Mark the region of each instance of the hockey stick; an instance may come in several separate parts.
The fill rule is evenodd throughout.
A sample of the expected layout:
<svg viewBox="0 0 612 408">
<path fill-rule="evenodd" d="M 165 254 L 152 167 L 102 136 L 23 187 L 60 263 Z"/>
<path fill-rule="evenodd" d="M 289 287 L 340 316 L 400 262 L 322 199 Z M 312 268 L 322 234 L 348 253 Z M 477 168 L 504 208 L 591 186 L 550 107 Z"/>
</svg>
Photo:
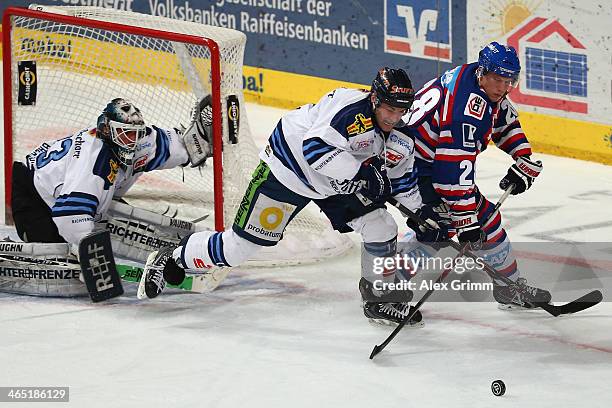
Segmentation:
<svg viewBox="0 0 612 408">
<path fill-rule="evenodd" d="M 557 306 L 548 303 L 540 302 L 525 302 L 534 306 L 538 306 L 552 315 L 556 317 L 560 315 L 575 313 L 589 308 L 596 305 L 601 302 L 603 298 L 602 293 L 598 290 L 594 290 L 566 304 Z M 433 286 L 415 306 L 412 310 L 411 314 L 404 319 L 381 345 L 376 345 L 373 349 L 369 359 L 372 359 L 384 349 L 410 319 L 433 292 Z M 393 198 L 388 201 L 401 211 L 401 212 L 421 226 L 426 226 L 426 222 Z M 483 262 L 484 268 L 491 278 L 496 278 L 520 290 L 520 287 L 508 278 L 500 274 L 486 263 Z M 459 251 L 458 257 L 462 255 L 467 255 L 473 258 L 478 258 L 468 248 L 467 244 L 462 247 L 458 242 L 450 241 L 451 246 Z M 494 208 L 490 217 L 496 212 L 515 186 L 511 185 L 504 193 Z M 441 282 L 449 273 L 451 269 L 447 269 L 441 274 L 436 283 Z M 525 295 L 530 295 L 522 292 Z"/>
<path fill-rule="evenodd" d="M 423 296 L 415 306 L 410 309 L 410 314 L 404 318 L 387 338 L 379 345 L 375 345 L 371 353 L 369 358 L 372 359 L 384 349 L 411 319 L 416 313 L 422 305 L 433 293 L 437 284 L 443 281 L 453 269 L 454 261 L 450 267 L 444 270 L 439 276 L 435 282 L 427 292 Z M 402 213 L 420 226 L 428 228 L 428 224 L 420 217 L 393 198 L 389 198 L 388 202 L 398 208 Z M 489 218 L 496 212 L 509 195 L 514 187 L 512 184 L 504 193 L 495 206 L 494 209 Z M 459 252 L 455 257 L 455 259 L 461 257 L 467 252 L 469 244 L 466 244 L 459 248 Z"/>
<path fill-rule="evenodd" d="M 576 313 L 594 306 L 603 300 L 602 293 L 598 290 L 594 290 L 566 304 L 556 306 L 550 303 L 540 302 L 534 302 L 526 301 L 529 305 L 539 307 L 555 317 L 564 314 L 569 314 Z M 485 262 L 482 262 L 484 271 L 493 279 L 499 280 L 516 289 L 529 299 L 530 295 L 521 290 L 520 286 L 506 276 L 501 274 Z M 396 200 L 392 198 L 388 201 L 401 211 L 405 215 L 420 225 L 426 225 L 424 220 L 423 220 Z M 451 240 L 449 242 L 452 247 L 467 256 L 474 259 L 480 259 L 469 249 L 465 249 L 457 242 Z M 495 206 L 491 215 L 496 212 L 501 204 L 507 197 L 513 187 L 512 184 L 506 191 Z"/>
</svg>

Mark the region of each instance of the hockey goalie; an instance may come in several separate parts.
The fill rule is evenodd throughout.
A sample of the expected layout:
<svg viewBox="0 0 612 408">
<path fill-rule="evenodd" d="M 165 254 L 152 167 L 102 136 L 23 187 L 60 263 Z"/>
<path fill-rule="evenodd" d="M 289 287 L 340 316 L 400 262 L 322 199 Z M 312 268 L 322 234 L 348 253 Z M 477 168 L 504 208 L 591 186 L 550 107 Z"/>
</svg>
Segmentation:
<svg viewBox="0 0 612 408">
<path fill-rule="evenodd" d="M 94 127 L 83 129 L 67 137 L 43 143 L 25 157 L 25 162 L 14 161 L 12 175 L 12 211 L 17 233 L 24 243 L 3 242 L 0 246 L 0 265 L 12 271 L 11 276 L 3 276 L 0 281 L 0 291 L 5 291 L 45 296 L 74 296 L 88 293 L 104 301 L 105 295 L 98 294 L 100 288 L 108 288 L 111 280 L 103 274 L 117 274 L 113 269 L 115 256 L 134 261 L 144 262 L 149 251 L 175 244 L 186 234 L 194 231 L 194 224 L 187 222 L 175 222 L 169 217 L 130 206 L 121 198 L 143 173 L 183 166 L 202 166 L 211 154 L 212 116 L 211 97 L 206 95 L 194 108 L 190 125 L 186 128 L 163 129 L 146 123 L 140 110 L 131 102 L 122 98 L 112 99 L 102 111 Z M 86 256 L 91 265 L 83 261 Z"/>
</svg>

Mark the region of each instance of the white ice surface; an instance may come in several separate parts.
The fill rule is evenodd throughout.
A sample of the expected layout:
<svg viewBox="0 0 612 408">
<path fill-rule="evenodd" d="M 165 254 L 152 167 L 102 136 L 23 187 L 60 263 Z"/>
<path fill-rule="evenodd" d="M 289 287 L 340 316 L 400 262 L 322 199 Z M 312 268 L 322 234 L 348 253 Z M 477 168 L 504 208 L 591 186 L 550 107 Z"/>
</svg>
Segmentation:
<svg viewBox="0 0 612 408">
<path fill-rule="evenodd" d="M 0 294 L 0 386 L 70 386 L 70 407 L 351 407 L 609 407 L 612 403 L 612 305 L 606 303 L 571 317 L 553 318 L 541 311 L 514 313 L 500 311 L 491 303 L 453 303 L 431 302 L 424 304 L 425 328 L 404 330 L 375 360 L 368 360 L 371 349 L 390 333 L 389 327 L 371 326 L 362 315 L 358 290 L 359 254 L 356 248 L 349 256 L 313 266 L 236 270 L 215 293 L 203 295 L 169 292 L 148 303 L 135 300 L 135 287 L 126 285 L 126 297 L 95 305 L 85 299 L 50 299 Z M 612 167 L 543 155 L 537 155 L 544 163 L 544 173 L 528 193 L 507 200 L 502 214 L 513 241 L 609 241 L 612 236 Z M 493 147 L 479 158 L 478 185 L 493 202 L 500 196 L 496 184 L 511 161 Z M 250 124 L 259 144 L 267 138 L 283 111 L 248 104 Z M 504 397 L 493 397 L 489 387 L 493 379 L 504 379 L 508 389 Z M 520 264 L 530 262 L 547 269 L 547 261 L 519 260 Z"/>
</svg>

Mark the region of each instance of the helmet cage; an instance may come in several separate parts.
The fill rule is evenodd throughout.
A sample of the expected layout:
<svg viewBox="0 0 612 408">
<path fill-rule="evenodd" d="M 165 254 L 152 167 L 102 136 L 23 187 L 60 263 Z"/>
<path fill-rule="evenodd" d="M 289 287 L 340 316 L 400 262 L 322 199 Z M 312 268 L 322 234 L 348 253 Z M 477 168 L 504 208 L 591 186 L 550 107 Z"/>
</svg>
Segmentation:
<svg viewBox="0 0 612 408">
<path fill-rule="evenodd" d="M 144 137 L 146 133 L 146 126 L 143 124 L 134 124 L 118 122 L 119 121 L 108 120 L 107 122 L 110 140 L 117 148 L 117 158 L 126 166 L 132 165 L 138 141 Z"/>
</svg>

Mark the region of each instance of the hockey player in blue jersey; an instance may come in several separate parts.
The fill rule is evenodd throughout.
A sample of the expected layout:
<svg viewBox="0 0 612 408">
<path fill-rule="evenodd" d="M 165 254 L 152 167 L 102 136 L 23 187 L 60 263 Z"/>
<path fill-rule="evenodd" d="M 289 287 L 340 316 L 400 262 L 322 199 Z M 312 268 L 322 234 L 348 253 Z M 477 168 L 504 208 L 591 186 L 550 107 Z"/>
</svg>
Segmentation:
<svg viewBox="0 0 612 408">
<path fill-rule="evenodd" d="M 209 151 L 199 150 L 200 145 L 207 146 L 211 129 L 206 127 L 201 116 L 194 119 L 189 127 L 183 132 L 172 129 L 162 129 L 155 126 L 146 126 L 140 110 L 130 102 L 122 98 L 116 98 L 107 104 L 94 127 L 85 129 L 65 138 L 44 143 L 25 157 L 25 163 L 17 161 L 13 163 L 12 180 L 12 212 L 18 234 L 25 242 L 66 242 L 77 245 L 82 238 L 93 231 L 96 223 L 104 218 L 113 198 L 120 198 L 144 172 L 171 168 L 186 164 L 199 165 L 205 161 Z M 210 96 L 202 100 L 198 106 L 209 105 Z"/>
<path fill-rule="evenodd" d="M 292 218 L 310 202 L 314 202 L 329 219 L 335 229 L 341 232 L 355 231 L 361 234 L 367 254 L 374 256 L 390 256 L 396 253 L 397 224 L 384 207 L 385 198 L 392 196 L 410 208 L 417 209 L 421 203 L 413 171 L 414 147 L 412 139 L 397 129 L 402 117 L 412 105 L 414 93 L 408 75 L 401 69 L 382 68 L 377 74 L 370 91 L 340 88 L 322 97 L 318 103 L 303 106 L 286 114 L 280 121 L 260 154 L 261 161 L 246 192 L 231 229 L 223 232 L 198 232 L 186 237 L 174 251 L 162 251 L 151 253 L 139 289 L 139 298 L 152 298 L 160 294 L 167 280 L 172 283 L 182 280 L 185 269 L 206 271 L 218 284 L 227 274 L 230 268 L 246 261 L 262 246 L 274 246 L 282 237 L 283 231 Z M 373 288 L 367 280 L 361 279 L 360 287 L 364 300 L 364 314 L 372 320 L 399 322 L 408 312 L 411 293 L 406 292 L 398 299 L 382 299 L 384 293 Z M 395 271 L 389 270 L 381 277 L 392 282 L 395 278 Z M 413 322 L 420 321 L 420 313 Z"/>
<path fill-rule="evenodd" d="M 414 136 L 416 152 L 416 165 L 419 175 L 419 185 L 424 205 L 420 212 L 449 227 L 450 236 L 457 234 L 460 242 L 469 244 L 473 250 L 483 249 L 478 253 L 486 258 L 497 271 L 527 288 L 538 302 L 550 302 L 550 292 L 527 285 L 526 280 L 519 277 L 519 272 L 506 232 L 502 226 L 500 213 L 491 214 L 494 206 L 480 192 L 475 182 L 475 168 L 476 158 L 492 141 L 515 161 L 498 185 L 504 190 L 513 183 L 514 187 L 512 194 L 521 194 L 528 190 L 543 168 L 541 162 L 531 159 L 531 148 L 518 120 L 518 113 L 506 97 L 517 84 L 521 67 L 516 51 L 511 47 L 492 42 L 480 50 L 478 62 L 459 66 L 428 82 L 417 92 L 408 122 L 407 132 Z M 493 296 L 500 304 L 501 309 L 526 306 L 518 292 L 500 282 L 494 282 Z"/>
</svg>

